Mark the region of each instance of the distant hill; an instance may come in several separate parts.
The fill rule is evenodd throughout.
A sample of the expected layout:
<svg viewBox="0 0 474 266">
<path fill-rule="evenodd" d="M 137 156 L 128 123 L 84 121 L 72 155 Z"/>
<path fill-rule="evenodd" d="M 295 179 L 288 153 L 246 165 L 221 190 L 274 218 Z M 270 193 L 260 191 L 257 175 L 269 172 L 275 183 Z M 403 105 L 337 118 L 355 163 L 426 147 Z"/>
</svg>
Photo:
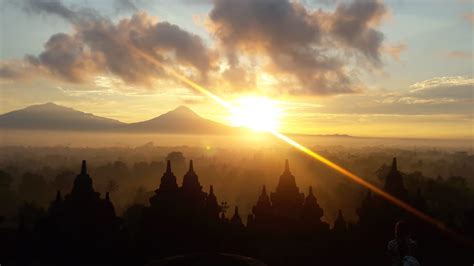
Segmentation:
<svg viewBox="0 0 474 266">
<path fill-rule="evenodd" d="M 237 129 L 232 127 L 203 118 L 190 109 L 184 106 L 179 106 L 179 107 L 157 117 L 146 121 L 129 124 L 123 127 L 123 130 L 130 132 L 149 132 L 172 133 L 197 134 L 227 134 L 235 132 Z"/>
<path fill-rule="evenodd" d="M 237 131 L 238 129 L 203 118 L 187 107 L 181 106 L 175 109 L 150 120 L 128 124 L 112 119 L 97 116 L 70 108 L 51 103 L 32 106 L 0 115 L 0 129 L 53 130 L 88 131 L 98 131 L 135 133 L 162 133 L 185 134 L 229 134 Z"/>
<path fill-rule="evenodd" d="M 7 129 L 49 130 L 76 130 L 80 131 L 97 130 L 102 130 L 120 127 L 125 124 L 117 120 L 96 116 L 92 114 L 79 111 L 52 103 L 44 103 L 46 104 L 35 105 L 22 109 L 0 115 L 0 128 Z"/>
</svg>

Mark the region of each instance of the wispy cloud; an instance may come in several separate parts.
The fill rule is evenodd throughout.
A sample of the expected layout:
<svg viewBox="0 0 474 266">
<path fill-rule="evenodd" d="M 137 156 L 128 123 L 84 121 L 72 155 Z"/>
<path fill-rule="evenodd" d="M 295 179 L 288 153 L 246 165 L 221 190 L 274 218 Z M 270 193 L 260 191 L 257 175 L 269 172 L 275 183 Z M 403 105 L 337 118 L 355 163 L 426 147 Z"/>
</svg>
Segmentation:
<svg viewBox="0 0 474 266">
<path fill-rule="evenodd" d="M 394 60 L 399 61 L 400 61 L 400 59 L 401 53 L 407 49 L 407 45 L 403 43 L 396 45 L 387 45 L 383 47 L 384 52 L 385 52 L 391 56 Z"/>
<path fill-rule="evenodd" d="M 469 23 L 472 24 L 474 24 L 474 12 L 470 11 L 472 12 L 464 13 L 462 15 L 463 19 Z"/>
<path fill-rule="evenodd" d="M 453 50 L 455 51 L 451 51 L 446 54 L 447 57 L 453 59 L 473 59 L 473 55 L 471 51 L 467 51 Z"/>
<path fill-rule="evenodd" d="M 437 77 L 427 80 L 416 83 L 410 86 L 411 92 L 414 93 L 422 91 L 431 91 L 435 89 L 440 89 L 450 91 L 455 90 L 459 88 L 473 88 L 474 84 L 474 79 L 469 77 L 461 76 L 454 76 L 452 77 Z"/>
</svg>

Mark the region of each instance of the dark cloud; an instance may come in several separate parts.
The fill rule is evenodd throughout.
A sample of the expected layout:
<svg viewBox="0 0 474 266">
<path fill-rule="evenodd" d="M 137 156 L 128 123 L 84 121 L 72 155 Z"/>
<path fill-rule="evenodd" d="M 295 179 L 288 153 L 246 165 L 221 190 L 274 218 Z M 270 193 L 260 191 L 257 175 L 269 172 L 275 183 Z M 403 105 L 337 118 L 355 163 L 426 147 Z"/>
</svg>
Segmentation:
<svg viewBox="0 0 474 266">
<path fill-rule="evenodd" d="M 162 50 L 174 50 L 176 58 L 182 62 L 186 62 L 200 70 L 206 73 L 210 68 L 210 53 L 199 36 L 191 34 L 175 25 L 165 22 L 160 22 L 144 30 L 139 34 L 134 33 L 133 39 L 134 43 L 151 51 Z"/>
<path fill-rule="evenodd" d="M 170 23 L 160 21 L 144 12 L 137 12 L 136 0 L 118 0 L 114 2 L 118 9 L 134 11 L 134 15 L 115 22 L 91 9 L 68 7 L 58 0 L 24 0 L 24 7 L 28 12 L 55 15 L 67 20 L 74 28 L 70 33 L 59 33 L 51 36 L 40 55 L 28 56 L 23 62 L 33 68 L 70 82 L 83 82 L 95 75 L 112 74 L 129 83 L 150 85 L 157 78 L 163 78 L 163 71 L 160 67 L 149 63 L 136 53 L 138 49 L 162 63 L 175 68 L 187 67 L 186 73 L 200 78 L 200 83 L 211 76 L 216 87 L 223 81 L 235 90 L 255 88 L 259 71 L 264 71 L 273 75 L 276 82 L 274 87 L 293 93 L 308 93 L 324 95 L 351 93 L 360 90 L 356 72 L 365 67 L 377 67 L 381 64 L 380 56 L 384 34 L 374 29 L 386 12 L 384 5 L 377 1 L 355 0 L 351 2 L 343 1 L 329 1 L 336 4 L 334 11 L 312 10 L 299 2 L 287 0 L 214 0 L 208 23 L 209 29 L 218 42 L 217 50 L 210 49 L 200 37 Z M 14 77 L 13 73 L 21 74 L 21 68 L 8 68 L 4 64 L 0 70 L 3 77 Z M 216 71 L 217 62 L 225 57 L 230 68 L 223 71 Z"/>
<path fill-rule="evenodd" d="M 130 0 L 114 0 L 116 11 L 120 12 L 121 11 L 131 11 L 135 12 L 138 11 L 138 7 L 136 5 L 136 1 Z"/>
<path fill-rule="evenodd" d="M 258 1 L 248 0 L 237 1 L 227 0 L 216 0 L 214 7 L 210 14 L 211 20 L 215 23 L 216 29 L 215 34 L 227 45 L 251 42 L 253 44 L 270 47 L 274 45 L 283 49 L 287 47 L 306 45 L 306 44 L 319 41 L 320 34 L 317 25 L 312 25 L 309 19 L 309 15 L 303 7 L 295 5 L 285 0 L 262 0 Z M 269 41 L 274 41 L 274 43 L 269 43 Z"/>
<path fill-rule="evenodd" d="M 0 78 L 9 79 L 18 79 L 22 78 L 26 75 L 25 74 L 22 67 L 17 64 L 19 63 L 12 62 L 8 62 L 6 63 L 0 64 Z"/>
<path fill-rule="evenodd" d="M 76 37 L 63 33 L 59 33 L 50 37 L 50 38 L 45 45 L 45 50 L 37 57 L 29 56 L 29 62 L 34 62 L 34 66 L 39 64 L 50 70 L 53 74 L 72 82 L 79 82 L 83 80 L 84 74 L 88 73 L 96 69 L 97 63 L 89 54 L 84 51 L 85 48 L 83 42 Z"/>
<path fill-rule="evenodd" d="M 92 75 L 111 73 L 120 77 L 126 82 L 149 85 L 157 77 L 162 74 L 162 70 L 158 67 L 149 63 L 136 53 L 137 48 L 163 63 L 174 67 L 189 66 L 195 69 L 204 78 L 211 67 L 212 55 L 199 36 L 195 35 L 167 22 L 159 22 L 153 17 L 144 12 L 137 12 L 131 18 L 123 19 L 116 23 L 99 15 L 93 10 L 82 9 L 77 11 L 68 8 L 58 1 L 26 1 L 26 8 L 31 12 L 46 13 L 60 16 L 73 24 L 74 30 L 72 34 L 59 33 L 51 36 L 45 45 L 44 51 L 37 56 L 29 56 L 25 62 L 37 67 L 41 67 L 47 70 L 54 76 L 70 82 L 82 82 L 88 79 Z M 8 72 L 6 68 L 2 70 L 7 77 Z"/>
<path fill-rule="evenodd" d="M 385 12 L 383 5 L 377 2 L 355 1 L 350 4 L 339 4 L 334 13 L 325 13 L 321 11 L 312 12 L 300 4 L 286 0 L 243 0 L 239 1 L 225 0 L 215 0 L 213 8 L 209 16 L 211 23 L 210 29 L 230 56 L 231 67 L 239 64 L 234 54 L 264 55 L 272 62 L 268 67 L 274 72 L 295 77 L 300 83 L 299 88 L 293 90 L 321 94 L 332 94 L 355 92 L 354 79 L 348 76 L 346 68 L 348 59 L 340 55 L 348 48 L 356 50 L 374 63 L 380 63 L 379 56 L 383 35 L 371 27 Z"/>
<path fill-rule="evenodd" d="M 380 2 L 376 0 L 356 0 L 348 4 L 344 3 L 339 4 L 331 20 L 331 33 L 346 45 L 350 47 L 355 48 L 375 63 L 380 63 L 380 52 L 384 36 L 381 32 L 373 28 L 373 26 L 378 24 L 386 12 L 385 6 Z"/>
<path fill-rule="evenodd" d="M 26 56 L 23 60 L 10 60 L 0 61 L 0 79 L 11 80 L 25 80 L 35 76 L 35 75 L 42 74 L 42 70 L 35 58 L 31 58 L 30 56 Z"/>
<path fill-rule="evenodd" d="M 45 14 L 54 14 L 59 16 L 68 20 L 72 19 L 76 17 L 76 13 L 62 4 L 59 0 L 24 0 L 24 8 L 27 12 L 32 13 L 39 12 Z"/>
</svg>

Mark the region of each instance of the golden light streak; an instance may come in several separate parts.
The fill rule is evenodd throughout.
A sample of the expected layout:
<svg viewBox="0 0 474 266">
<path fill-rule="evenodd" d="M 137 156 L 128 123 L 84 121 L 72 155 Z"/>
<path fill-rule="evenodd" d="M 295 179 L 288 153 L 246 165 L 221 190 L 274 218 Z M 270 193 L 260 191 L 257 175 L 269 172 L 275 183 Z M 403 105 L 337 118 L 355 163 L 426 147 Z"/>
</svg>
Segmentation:
<svg viewBox="0 0 474 266">
<path fill-rule="evenodd" d="M 446 229 L 444 225 L 439 221 L 427 215 L 408 204 L 363 179 L 342 167 L 336 164 L 315 152 L 309 149 L 290 138 L 276 131 L 270 131 L 270 133 L 280 139 L 313 158 L 325 164 L 331 168 L 349 178 L 355 182 L 366 187 L 375 193 L 381 196 L 395 205 L 401 208 L 406 210 L 424 220 L 442 229 Z"/>
<path fill-rule="evenodd" d="M 209 97 L 221 105 L 228 109 L 234 108 L 228 103 L 221 98 L 211 92 L 203 87 L 184 76 L 178 73 L 173 69 L 166 66 L 160 62 L 152 56 L 146 53 L 132 45 L 129 45 L 130 49 L 134 51 L 141 56 L 146 59 L 150 62 L 162 68 L 169 74 L 173 76 L 182 82 L 188 85 L 194 89 L 205 95 Z"/>
<path fill-rule="evenodd" d="M 351 172 L 329 160 L 315 152 L 292 139 L 274 130 L 269 130 L 268 132 L 307 155 L 323 163 L 343 175 L 349 178 L 353 181 L 371 190 L 393 204 L 401 208 L 423 220 L 450 234 L 463 242 L 471 246 L 474 246 L 473 242 L 465 237 L 449 229 L 440 221 L 427 215 L 401 200 L 359 177 Z M 170 68 L 165 66 L 153 57 L 140 50 L 132 45 L 129 47 L 150 62 L 163 68 L 166 72 L 193 88 L 214 100 L 217 103 L 231 111 L 236 108 L 218 96 L 184 76 Z"/>
</svg>

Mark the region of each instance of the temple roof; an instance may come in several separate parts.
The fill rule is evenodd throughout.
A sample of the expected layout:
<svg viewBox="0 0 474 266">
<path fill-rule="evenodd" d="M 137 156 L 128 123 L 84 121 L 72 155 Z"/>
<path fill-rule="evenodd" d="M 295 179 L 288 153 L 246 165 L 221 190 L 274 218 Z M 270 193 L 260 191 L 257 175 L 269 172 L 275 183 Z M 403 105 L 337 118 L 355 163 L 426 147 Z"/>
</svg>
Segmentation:
<svg viewBox="0 0 474 266">
<path fill-rule="evenodd" d="M 308 217 L 314 217 L 312 218 L 320 219 L 323 215 L 323 211 L 322 209 L 317 202 L 317 200 L 313 193 L 312 188 L 310 185 L 308 195 L 305 199 L 303 206 L 303 215 L 305 215 Z"/>
<path fill-rule="evenodd" d="M 161 183 L 159 189 L 160 190 L 166 190 L 164 191 L 171 190 L 176 190 L 178 187 L 175 176 L 171 169 L 171 164 L 169 159 L 167 162 L 166 172 L 165 170 L 165 172 L 161 178 Z"/>
<path fill-rule="evenodd" d="M 237 226 L 243 226 L 243 224 L 238 210 L 238 206 L 236 206 L 234 212 L 234 214 L 230 221 L 232 225 Z"/>
<path fill-rule="evenodd" d="M 407 192 L 404 185 L 402 176 L 398 170 L 397 163 L 397 159 L 393 158 L 391 169 L 386 178 L 384 186 L 385 191 L 395 196 L 400 198 L 405 199 L 407 195 Z"/>
<path fill-rule="evenodd" d="M 343 211 L 339 209 L 338 211 L 338 215 L 334 223 L 334 225 L 333 229 L 336 230 L 346 230 L 347 228 L 347 224 L 343 216 L 342 212 Z"/>
<path fill-rule="evenodd" d="M 276 190 L 276 194 L 282 193 L 285 194 L 299 194 L 299 190 L 296 184 L 295 178 L 292 174 L 290 170 L 288 161 L 286 158 L 285 162 L 284 171 L 280 177 L 279 180 Z"/>
<path fill-rule="evenodd" d="M 194 172 L 193 161 L 194 160 L 190 160 L 189 168 L 187 173 L 184 175 L 183 180 L 183 184 L 182 186 L 183 190 L 187 191 L 191 190 L 192 191 L 201 191 L 202 187 L 199 182 L 199 180 L 197 174 Z"/>
<path fill-rule="evenodd" d="M 92 184 L 92 180 L 87 172 L 87 165 L 86 160 L 83 160 L 82 163 L 81 167 L 81 171 L 79 175 L 77 175 L 74 181 L 74 185 L 71 194 L 76 194 L 74 195 L 81 194 L 87 194 L 94 191 Z"/>
</svg>

